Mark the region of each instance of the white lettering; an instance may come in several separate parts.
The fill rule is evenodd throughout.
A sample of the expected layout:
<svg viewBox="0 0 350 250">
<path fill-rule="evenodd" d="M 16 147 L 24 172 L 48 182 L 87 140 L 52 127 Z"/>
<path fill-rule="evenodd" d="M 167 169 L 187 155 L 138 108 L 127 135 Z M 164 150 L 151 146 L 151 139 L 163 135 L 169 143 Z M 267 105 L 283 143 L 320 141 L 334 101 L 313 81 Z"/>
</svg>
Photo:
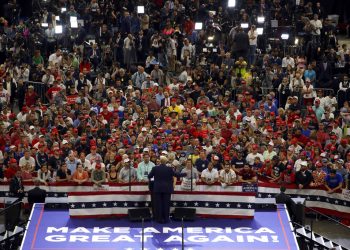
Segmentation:
<svg viewBox="0 0 350 250">
<path fill-rule="evenodd" d="M 78 242 L 76 241 L 83 242 L 89 242 L 89 236 L 81 235 L 71 235 L 69 239 L 69 242 Z"/>
<path fill-rule="evenodd" d="M 110 242 L 110 235 L 93 235 L 92 238 L 91 242 Z"/>
<path fill-rule="evenodd" d="M 99 233 L 111 234 L 110 227 L 98 228 L 100 227 L 94 227 L 93 232 L 94 233 L 98 234 Z"/>
<path fill-rule="evenodd" d="M 232 228 L 230 227 L 226 227 L 225 230 L 227 234 L 228 234 L 232 233 Z"/>
<path fill-rule="evenodd" d="M 247 242 L 253 242 L 257 241 L 262 242 L 269 242 L 268 236 L 265 236 L 265 235 L 257 237 L 258 236 L 247 235 Z"/>
<path fill-rule="evenodd" d="M 222 228 L 212 227 L 208 227 L 206 228 L 205 229 L 206 233 L 223 233 L 224 230 Z"/>
<path fill-rule="evenodd" d="M 53 242 L 62 242 L 66 241 L 66 237 L 62 235 L 48 235 L 50 236 L 46 236 L 45 239 L 46 241 Z"/>
<path fill-rule="evenodd" d="M 259 228 L 255 233 L 257 234 L 262 233 L 277 234 L 275 232 L 270 229 L 265 227 L 263 227 Z"/>
<path fill-rule="evenodd" d="M 68 227 L 54 228 L 56 227 L 48 227 L 47 229 L 47 233 L 60 232 L 64 233 L 68 233 Z"/>
<path fill-rule="evenodd" d="M 144 229 L 144 233 L 160 233 L 158 230 L 152 227 L 147 227 Z"/>
<path fill-rule="evenodd" d="M 201 227 L 188 227 L 187 229 L 187 233 L 194 233 L 199 234 L 203 233 L 203 231 Z"/>
<path fill-rule="evenodd" d="M 144 242 L 147 242 L 148 238 L 153 238 L 153 235 L 144 235 Z M 139 238 L 140 238 L 140 243 L 142 239 L 141 240 L 142 236 L 143 235 L 134 235 L 134 237 Z"/>
<path fill-rule="evenodd" d="M 181 233 L 181 228 L 180 227 L 176 228 L 174 228 L 164 227 L 163 229 L 163 233 L 176 232 Z"/>
<path fill-rule="evenodd" d="M 233 240 L 228 237 L 224 235 L 219 235 L 221 236 L 218 236 L 211 241 L 212 242 L 222 242 L 220 241 L 229 242 L 234 242 Z"/>
<path fill-rule="evenodd" d="M 129 234 L 130 234 L 130 227 L 115 227 L 113 231 L 114 233 Z"/>
<path fill-rule="evenodd" d="M 76 228 L 70 232 L 71 234 L 78 233 L 90 233 L 90 232 L 87 228 L 83 227 L 78 227 Z"/>
<path fill-rule="evenodd" d="M 116 238 L 111 241 L 114 242 L 118 242 L 122 241 L 131 242 L 135 242 L 133 239 L 126 235 L 121 235 Z"/>
<path fill-rule="evenodd" d="M 252 233 L 251 229 L 253 228 L 247 227 L 239 227 L 241 228 L 237 228 L 233 230 L 237 233 L 241 233 L 245 234 L 246 233 Z"/>
<path fill-rule="evenodd" d="M 182 240 L 181 236 L 174 235 L 172 236 L 171 236 L 167 239 L 164 241 L 164 243 L 169 242 L 182 242 Z M 186 242 L 186 240 L 183 241 Z"/>
<path fill-rule="evenodd" d="M 188 239 L 189 242 L 199 242 L 197 243 L 204 242 L 208 242 L 209 240 L 206 236 L 196 235 L 192 235 L 194 236 L 189 236 Z"/>
</svg>

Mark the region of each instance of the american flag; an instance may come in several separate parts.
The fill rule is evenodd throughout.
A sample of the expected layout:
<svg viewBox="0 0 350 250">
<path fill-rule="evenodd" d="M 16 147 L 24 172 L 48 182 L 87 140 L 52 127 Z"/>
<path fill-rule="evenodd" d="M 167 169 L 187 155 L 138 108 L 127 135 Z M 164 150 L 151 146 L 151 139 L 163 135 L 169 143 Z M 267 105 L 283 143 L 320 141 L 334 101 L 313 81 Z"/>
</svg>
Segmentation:
<svg viewBox="0 0 350 250">
<path fill-rule="evenodd" d="M 179 191 L 174 193 L 171 200 L 170 206 L 174 208 L 176 207 L 187 208 L 195 208 L 197 215 L 205 217 L 240 218 L 253 218 L 255 209 L 255 193 L 243 193 L 227 192 L 223 193 L 211 192 L 191 192 L 193 193 Z M 69 214 L 73 217 L 90 217 L 108 215 L 127 215 L 128 209 L 132 208 L 151 207 L 149 192 L 126 192 L 122 191 L 118 192 L 102 192 L 77 192 L 69 193 L 68 197 L 69 207 Z"/>
</svg>

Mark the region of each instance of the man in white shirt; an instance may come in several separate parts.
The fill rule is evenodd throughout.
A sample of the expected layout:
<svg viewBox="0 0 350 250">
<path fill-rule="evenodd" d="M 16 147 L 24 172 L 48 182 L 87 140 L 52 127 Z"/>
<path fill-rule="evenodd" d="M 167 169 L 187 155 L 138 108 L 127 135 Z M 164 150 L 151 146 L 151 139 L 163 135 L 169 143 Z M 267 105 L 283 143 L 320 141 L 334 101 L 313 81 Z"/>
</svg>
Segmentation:
<svg viewBox="0 0 350 250">
<path fill-rule="evenodd" d="M 314 14 L 314 19 L 310 21 L 310 23 L 313 29 L 312 29 L 311 33 L 316 40 L 317 44 L 321 43 L 320 42 L 320 38 L 322 26 L 322 24 L 321 20 L 318 19 L 318 15 L 316 14 Z"/>
<path fill-rule="evenodd" d="M 93 169 L 91 165 L 91 163 L 87 158 L 86 160 L 86 156 L 84 152 L 81 152 L 80 154 L 80 158 L 79 158 L 81 163 L 83 166 L 84 170 L 88 171 L 92 171 Z"/>
<path fill-rule="evenodd" d="M 10 97 L 7 90 L 3 87 L 3 84 L 4 83 L 0 82 L 0 109 L 1 107 L 1 110 L 3 105 L 7 105 L 9 103 L 10 99 Z"/>
<path fill-rule="evenodd" d="M 319 36 L 321 35 L 322 24 L 321 20 L 318 19 L 318 15 L 316 13 L 314 16 L 314 19 L 310 21 L 310 24 L 313 25 L 312 35 Z"/>
<path fill-rule="evenodd" d="M 296 172 L 300 170 L 301 167 L 307 159 L 306 157 L 307 155 L 306 151 L 304 151 L 300 153 L 300 157 L 299 159 L 295 161 L 294 165 L 294 169 Z"/>
<path fill-rule="evenodd" d="M 308 78 L 306 78 L 305 81 L 305 85 L 303 87 L 302 92 L 305 106 L 312 106 L 313 102 L 314 93 L 313 86 L 311 84 L 311 80 Z"/>
<path fill-rule="evenodd" d="M 218 181 L 219 177 L 218 170 L 214 168 L 212 163 L 209 163 L 207 168 L 203 170 L 201 174 L 201 178 L 202 182 L 206 183 L 207 185 L 211 185 Z"/>
<path fill-rule="evenodd" d="M 31 156 L 30 155 L 30 150 L 27 150 L 24 152 L 24 156 L 20 158 L 19 163 L 19 167 L 23 168 L 24 166 L 29 165 L 29 169 L 30 171 L 34 171 L 35 169 L 35 159 Z"/>
<path fill-rule="evenodd" d="M 166 55 L 167 63 L 168 63 L 167 67 L 169 71 L 175 71 L 175 65 L 177 52 L 176 54 L 176 43 L 174 39 L 170 36 L 169 36 L 166 41 Z"/>
<path fill-rule="evenodd" d="M 21 112 L 18 113 L 17 116 L 16 115 L 18 121 L 22 123 L 25 123 L 27 119 L 27 111 L 28 113 L 27 107 L 22 107 Z"/>
<path fill-rule="evenodd" d="M 195 47 L 191 44 L 187 38 L 185 38 L 184 41 L 184 45 L 181 50 L 181 60 L 186 66 L 190 66 L 191 64 L 191 60 L 194 58 L 195 54 Z"/>
<path fill-rule="evenodd" d="M 56 65 L 60 66 L 62 59 L 62 54 L 60 49 L 57 49 L 55 53 L 54 53 L 49 56 L 49 60 L 48 60 L 50 65 L 54 66 Z"/>
<path fill-rule="evenodd" d="M 282 68 L 287 68 L 289 64 L 293 69 L 295 67 L 295 63 L 294 58 L 290 57 L 290 55 L 286 55 L 282 60 Z"/>
<path fill-rule="evenodd" d="M 276 155 L 278 154 L 274 151 L 274 143 L 271 141 L 268 143 L 267 150 L 265 150 L 263 154 L 264 160 L 272 160 L 272 158 Z"/>
<path fill-rule="evenodd" d="M 236 182 L 237 178 L 236 174 L 234 170 L 230 168 L 230 164 L 225 164 L 224 167 L 225 168 L 221 170 L 219 175 L 219 179 L 222 186 L 223 187 L 225 187 L 232 184 Z"/>
<path fill-rule="evenodd" d="M 248 61 L 249 65 L 255 64 L 256 52 L 257 45 L 257 41 L 258 33 L 255 25 L 252 25 L 250 30 L 248 31 L 249 41 L 250 48 L 249 52 Z"/>
<path fill-rule="evenodd" d="M 42 83 L 44 83 L 46 85 L 52 85 L 55 79 L 53 75 L 52 76 L 51 71 L 49 68 L 45 71 L 47 72 L 42 76 Z"/>
<path fill-rule="evenodd" d="M 323 107 L 325 110 L 327 106 L 328 107 L 330 108 L 330 112 L 334 112 L 336 110 L 337 104 L 337 100 L 333 94 L 333 92 L 329 92 L 331 93 L 329 95 L 322 98 L 323 100 L 321 102 L 323 106 Z"/>
<path fill-rule="evenodd" d="M 259 157 L 262 163 L 264 160 L 264 158 L 262 154 L 258 153 L 258 148 L 260 147 L 256 144 L 255 144 L 253 145 L 252 146 L 252 152 L 247 155 L 246 159 L 247 163 L 251 166 L 253 165 L 256 157 Z"/>
</svg>

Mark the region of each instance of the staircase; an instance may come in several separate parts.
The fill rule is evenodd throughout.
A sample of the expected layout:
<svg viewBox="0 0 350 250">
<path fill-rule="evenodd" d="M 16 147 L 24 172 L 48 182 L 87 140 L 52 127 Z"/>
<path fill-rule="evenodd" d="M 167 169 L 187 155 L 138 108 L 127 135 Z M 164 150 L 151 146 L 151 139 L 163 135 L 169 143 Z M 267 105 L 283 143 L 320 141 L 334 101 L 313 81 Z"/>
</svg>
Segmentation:
<svg viewBox="0 0 350 250">
<path fill-rule="evenodd" d="M 19 247 L 22 241 L 24 234 L 25 230 L 23 227 L 17 226 L 16 226 L 14 230 L 15 231 L 6 231 L 0 234 L 0 250 L 17 250 Z"/>
<path fill-rule="evenodd" d="M 350 250 L 350 249 L 343 247 L 340 245 L 316 233 L 311 231 L 312 230 L 299 224 L 294 222 L 292 222 L 294 229 L 294 231 L 300 245 L 301 250 L 305 249 L 312 250 L 329 250 L 327 249 L 334 250 Z"/>
</svg>

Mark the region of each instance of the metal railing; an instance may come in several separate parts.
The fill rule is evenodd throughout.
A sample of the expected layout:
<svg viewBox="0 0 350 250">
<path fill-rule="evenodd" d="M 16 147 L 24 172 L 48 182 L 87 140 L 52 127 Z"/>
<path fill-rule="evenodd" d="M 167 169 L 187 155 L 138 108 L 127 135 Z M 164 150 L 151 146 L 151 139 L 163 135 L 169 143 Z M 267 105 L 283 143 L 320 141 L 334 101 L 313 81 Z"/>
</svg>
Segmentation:
<svg viewBox="0 0 350 250">
<path fill-rule="evenodd" d="M 276 97 L 278 100 L 279 107 L 285 108 L 280 104 L 282 103 L 283 94 L 276 89 L 271 87 L 262 87 L 260 88 L 261 90 L 262 96 L 266 96 L 268 93 L 273 92 L 274 92 Z M 313 96 L 314 96 L 313 99 L 314 99 L 317 97 L 317 93 L 322 92 L 322 97 L 327 96 L 331 94 L 333 94 L 334 97 L 335 95 L 338 101 L 338 95 L 337 97 L 334 93 L 334 90 L 329 88 L 314 88 L 313 91 L 314 91 Z M 300 92 L 302 91 L 297 91 L 299 92 L 290 93 L 289 96 L 297 96 L 299 101 L 299 103 L 303 108 L 304 104 L 304 98 L 302 93 Z M 349 94 L 350 96 L 350 91 Z"/>
<path fill-rule="evenodd" d="M 41 82 L 27 81 L 26 81 L 24 85 L 26 89 L 30 86 L 33 86 L 34 88 L 35 93 L 37 94 L 43 104 L 48 104 L 48 99 L 47 101 L 46 94 L 47 92 L 50 87 L 50 86 Z"/>
</svg>

